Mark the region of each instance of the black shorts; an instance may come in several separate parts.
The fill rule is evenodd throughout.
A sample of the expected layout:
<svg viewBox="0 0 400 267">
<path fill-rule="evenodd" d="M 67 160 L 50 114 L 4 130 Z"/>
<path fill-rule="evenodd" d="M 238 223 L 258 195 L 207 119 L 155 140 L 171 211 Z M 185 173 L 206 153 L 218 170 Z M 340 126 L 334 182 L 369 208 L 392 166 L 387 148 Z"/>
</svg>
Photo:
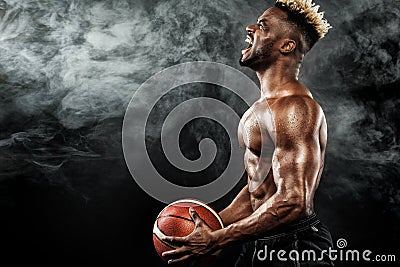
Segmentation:
<svg viewBox="0 0 400 267">
<path fill-rule="evenodd" d="M 240 254 L 236 262 L 235 267 L 256 267 L 261 266 L 282 267 L 291 266 L 289 267 L 312 266 L 335 266 L 329 257 L 327 252 L 333 248 L 333 244 L 331 235 L 327 227 L 317 218 L 316 213 L 312 215 L 295 223 L 293 223 L 278 230 L 273 231 L 269 235 L 254 241 L 243 244 Z"/>
</svg>

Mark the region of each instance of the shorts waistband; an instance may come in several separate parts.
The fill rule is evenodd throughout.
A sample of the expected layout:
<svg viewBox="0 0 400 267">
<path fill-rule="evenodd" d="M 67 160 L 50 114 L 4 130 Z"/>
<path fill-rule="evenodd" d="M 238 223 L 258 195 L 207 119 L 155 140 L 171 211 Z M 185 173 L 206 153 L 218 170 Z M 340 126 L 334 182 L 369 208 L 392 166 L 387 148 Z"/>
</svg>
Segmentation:
<svg viewBox="0 0 400 267">
<path fill-rule="evenodd" d="M 320 221 L 315 213 L 312 213 L 311 215 L 305 218 L 299 220 L 295 222 L 290 223 L 287 225 L 282 226 L 277 229 L 272 230 L 264 237 L 261 239 L 268 239 L 275 238 L 281 236 L 288 235 L 300 232 L 305 230 L 310 227 L 317 225 Z"/>
</svg>

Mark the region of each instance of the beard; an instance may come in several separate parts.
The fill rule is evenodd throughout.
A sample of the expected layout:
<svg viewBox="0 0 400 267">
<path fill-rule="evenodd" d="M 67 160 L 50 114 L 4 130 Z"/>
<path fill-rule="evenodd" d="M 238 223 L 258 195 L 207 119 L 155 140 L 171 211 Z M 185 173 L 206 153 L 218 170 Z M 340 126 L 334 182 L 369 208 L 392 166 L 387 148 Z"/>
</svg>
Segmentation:
<svg viewBox="0 0 400 267">
<path fill-rule="evenodd" d="M 252 49 L 256 48 L 255 49 L 255 51 L 250 50 L 251 55 L 244 59 L 243 58 L 244 55 L 241 56 L 239 60 L 239 65 L 244 67 L 248 67 L 254 70 L 260 69 L 261 68 L 265 69 L 269 67 L 275 60 L 276 56 L 274 56 L 273 49 L 275 42 L 271 41 L 270 41 L 259 47 L 253 47 Z"/>
</svg>

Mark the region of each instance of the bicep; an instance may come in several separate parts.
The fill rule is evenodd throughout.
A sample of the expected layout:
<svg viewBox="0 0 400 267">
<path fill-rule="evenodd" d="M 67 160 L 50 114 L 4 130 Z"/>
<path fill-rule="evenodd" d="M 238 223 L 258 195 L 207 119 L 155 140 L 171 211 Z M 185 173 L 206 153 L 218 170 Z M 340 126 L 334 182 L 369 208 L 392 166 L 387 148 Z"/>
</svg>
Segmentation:
<svg viewBox="0 0 400 267">
<path fill-rule="evenodd" d="M 321 120 L 321 116 L 319 107 L 309 102 L 311 100 L 297 99 L 289 103 L 282 103 L 282 107 L 275 114 L 276 140 L 275 149 L 273 157 L 273 168 L 274 178 L 278 187 L 286 184 L 292 188 L 305 188 L 305 184 L 308 177 L 312 177 L 319 168 L 321 153 L 319 139 Z"/>
<path fill-rule="evenodd" d="M 308 178 L 315 176 L 319 169 L 320 165 L 319 157 L 320 153 L 315 142 L 305 142 L 304 145 L 299 144 L 291 148 L 285 147 L 283 148 L 277 147 L 274 154 L 272 167 L 275 181 L 278 188 L 282 189 L 289 189 L 293 191 L 297 188 L 300 189 L 304 188 L 307 182 Z"/>
</svg>

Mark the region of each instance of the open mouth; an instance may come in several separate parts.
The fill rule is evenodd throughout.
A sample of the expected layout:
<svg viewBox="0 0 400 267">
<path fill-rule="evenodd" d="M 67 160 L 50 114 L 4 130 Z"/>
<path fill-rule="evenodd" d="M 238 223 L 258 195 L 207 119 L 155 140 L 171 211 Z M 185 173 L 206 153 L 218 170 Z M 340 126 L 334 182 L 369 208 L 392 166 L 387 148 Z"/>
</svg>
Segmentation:
<svg viewBox="0 0 400 267">
<path fill-rule="evenodd" d="M 244 54 L 251 49 L 253 45 L 253 41 L 249 35 L 247 35 L 247 37 L 245 41 L 245 42 L 249 43 L 248 44 L 247 48 L 246 48 L 242 50 L 242 54 Z"/>
<path fill-rule="evenodd" d="M 251 48 L 253 46 L 253 42 L 250 36 L 248 35 L 245 41 L 246 42 L 248 43 L 248 47 L 246 48 Z"/>
</svg>

